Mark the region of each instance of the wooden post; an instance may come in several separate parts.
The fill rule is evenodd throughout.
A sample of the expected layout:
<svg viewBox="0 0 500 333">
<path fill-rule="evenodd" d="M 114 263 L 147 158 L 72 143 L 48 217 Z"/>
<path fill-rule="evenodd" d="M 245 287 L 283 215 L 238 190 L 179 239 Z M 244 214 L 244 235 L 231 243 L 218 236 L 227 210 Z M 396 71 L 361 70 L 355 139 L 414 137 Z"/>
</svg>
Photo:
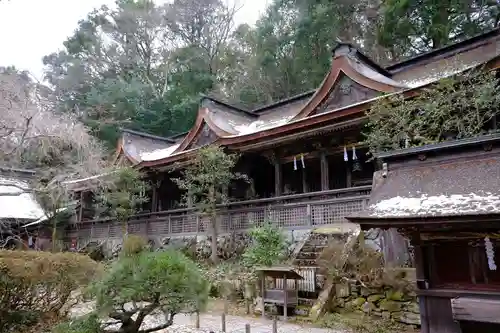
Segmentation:
<svg viewBox="0 0 500 333">
<path fill-rule="evenodd" d="M 324 191 L 329 190 L 329 166 L 327 156 L 325 152 L 326 151 L 321 151 L 320 156 L 320 163 L 321 183 L 321 190 Z"/>
<path fill-rule="evenodd" d="M 274 159 L 275 179 L 275 196 L 278 197 L 282 195 L 282 166 L 280 162 L 276 156 Z"/>
<path fill-rule="evenodd" d="M 221 328 L 222 332 L 226 333 L 226 314 L 223 312 L 221 316 Z"/>
<path fill-rule="evenodd" d="M 250 325 L 251 324 L 245 324 L 245 333 L 250 333 L 251 332 Z"/>
<path fill-rule="evenodd" d="M 263 271 L 262 273 L 261 287 L 261 291 L 262 301 L 261 299 L 262 307 L 262 318 L 265 318 L 265 275 Z"/>
<path fill-rule="evenodd" d="M 200 329 L 200 315 L 198 311 L 196 312 L 195 321 L 195 327 L 196 329 Z"/>
<path fill-rule="evenodd" d="M 287 285 L 287 276 L 285 272 L 283 279 L 285 281 L 283 282 L 284 290 L 284 321 L 287 321 L 287 308 L 288 302 Z"/>
<path fill-rule="evenodd" d="M 273 333 L 277 333 L 278 329 L 277 331 L 277 320 L 276 315 L 273 319 L 273 323 L 272 330 Z"/>
<path fill-rule="evenodd" d="M 80 204 L 78 213 L 77 222 L 82 222 L 83 216 L 83 207 L 85 203 L 84 202 L 84 196 L 83 191 L 80 191 Z"/>
<path fill-rule="evenodd" d="M 310 225 L 310 227 L 313 223 L 312 216 L 312 208 L 310 204 L 308 204 L 306 210 L 308 225 Z"/>
<path fill-rule="evenodd" d="M 346 187 L 348 188 L 352 187 L 352 173 L 351 169 L 350 164 L 349 162 L 345 162 L 346 168 Z"/>
<path fill-rule="evenodd" d="M 301 169 L 302 179 L 302 187 L 303 193 L 307 193 L 309 191 L 308 188 L 307 177 L 307 173 L 305 168 L 303 168 Z"/>
<path fill-rule="evenodd" d="M 158 211 L 158 181 L 154 180 L 153 182 L 151 198 L 151 212 L 153 212 L 153 213 Z"/>
</svg>

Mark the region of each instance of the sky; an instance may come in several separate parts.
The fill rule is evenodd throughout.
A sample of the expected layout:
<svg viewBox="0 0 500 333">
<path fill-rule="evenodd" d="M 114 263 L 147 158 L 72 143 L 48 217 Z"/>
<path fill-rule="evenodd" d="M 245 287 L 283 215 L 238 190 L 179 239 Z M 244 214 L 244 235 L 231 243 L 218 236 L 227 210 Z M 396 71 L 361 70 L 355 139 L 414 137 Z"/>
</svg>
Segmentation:
<svg viewBox="0 0 500 333">
<path fill-rule="evenodd" d="M 41 78 L 43 69 L 42 57 L 63 48 L 62 42 L 76 29 L 78 21 L 83 18 L 93 9 L 102 5 L 112 5 L 115 0 L 1 0 L 0 5 L 0 66 L 6 66 L 13 65 L 22 70 L 29 70 L 36 78 Z M 253 24 L 264 11 L 269 0 L 227 0 L 229 4 L 235 1 L 242 7 L 235 17 L 236 24 L 246 23 Z M 158 3 L 167 2 L 164 0 L 157 0 Z"/>
</svg>

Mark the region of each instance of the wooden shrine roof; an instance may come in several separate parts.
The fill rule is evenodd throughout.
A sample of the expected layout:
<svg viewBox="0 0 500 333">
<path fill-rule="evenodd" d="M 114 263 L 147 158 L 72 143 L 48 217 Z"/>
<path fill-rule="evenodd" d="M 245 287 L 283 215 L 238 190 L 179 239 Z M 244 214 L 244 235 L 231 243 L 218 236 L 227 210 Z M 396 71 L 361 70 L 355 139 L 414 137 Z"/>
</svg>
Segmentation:
<svg viewBox="0 0 500 333">
<path fill-rule="evenodd" d="M 431 218 L 482 215 L 500 215 L 500 135 L 491 135 L 477 138 L 452 141 L 421 147 L 405 149 L 379 155 L 382 161 L 386 163 L 383 170 L 374 173 L 374 183 L 368 206 L 366 210 L 347 219 L 362 224 L 377 224 L 376 220 L 386 220 L 401 221 L 412 219 L 424 223 L 426 218 Z"/>
<path fill-rule="evenodd" d="M 266 276 L 272 277 L 275 278 L 283 278 L 286 273 L 287 280 L 288 279 L 301 280 L 304 278 L 294 270 L 293 267 L 279 266 L 274 266 L 272 267 L 260 267 L 256 268 L 256 271 L 261 272 Z"/>
<path fill-rule="evenodd" d="M 207 96 L 202 97 L 197 117 L 193 126 L 188 133 L 171 139 L 147 137 L 143 134 L 128 132 L 121 140 L 119 149 L 128 159 L 142 167 L 160 167 L 188 159 L 198 148 L 211 143 L 216 143 L 239 150 L 252 149 L 274 141 L 296 140 L 298 135 L 312 135 L 320 130 L 338 130 L 358 124 L 365 111 L 369 109 L 372 103 L 388 94 L 401 93 L 411 97 L 421 89 L 439 80 L 485 64 L 496 69 L 500 64 L 497 59 L 500 54 L 500 34 L 498 29 L 485 34 L 413 58 L 391 66 L 383 68 L 357 50 L 354 46 L 347 43 L 340 43 L 334 48 L 331 67 L 324 80 L 318 89 L 252 110 L 246 110 Z"/>
</svg>

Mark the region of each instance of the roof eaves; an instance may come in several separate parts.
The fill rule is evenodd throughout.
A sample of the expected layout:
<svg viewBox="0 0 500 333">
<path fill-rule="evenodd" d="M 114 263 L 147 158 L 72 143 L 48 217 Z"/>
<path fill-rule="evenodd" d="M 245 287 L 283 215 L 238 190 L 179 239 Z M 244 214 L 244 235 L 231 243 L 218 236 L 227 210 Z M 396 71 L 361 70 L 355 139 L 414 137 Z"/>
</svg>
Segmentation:
<svg viewBox="0 0 500 333">
<path fill-rule="evenodd" d="M 175 143 L 175 140 L 171 139 L 172 138 L 163 137 L 146 133 L 129 129 L 123 128 L 121 128 L 121 131 L 124 132 L 140 136 L 153 139 L 164 141 L 170 143 Z"/>
<path fill-rule="evenodd" d="M 385 152 L 375 153 L 374 156 L 380 159 L 385 160 L 402 157 L 429 152 L 433 152 L 462 148 L 470 146 L 488 144 L 500 142 L 500 133 L 491 134 L 478 136 L 475 137 L 457 140 L 441 142 L 433 144 L 396 150 Z"/>
<path fill-rule="evenodd" d="M 246 110 L 240 107 L 235 106 L 223 101 L 208 95 L 200 94 L 201 96 L 201 103 L 199 104 L 202 104 L 203 100 L 206 99 L 234 110 L 240 112 L 242 112 L 253 117 L 257 117 L 258 116 L 251 111 L 247 110 Z"/>
<path fill-rule="evenodd" d="M 292 96 L 288 98 L 280 100 L 276 102 L 262 106 L 258 108 L 252 110 L 253 114 L 260 113 L 269 109 L 290 103 L 308 96 L 312 95 L 316 92 L 317 88 L 313 90 L 307 91 L 297 95 Z"/>
<path fill-rule="evenodd" d="M 500 28 L 495 28 L 483 34 L 477 35 L 459 42 L 450 44 L 441 48 L 422 53 L 410 58 L 393 64 L 386 67 L 386 70 L 393 73 L 399 69 L 408 66 L 415 64 L 430 57 L 444 53 L 448 51 L 452 51 L 473 43 L 488 39 L 499 35 Z"/>
</svg>

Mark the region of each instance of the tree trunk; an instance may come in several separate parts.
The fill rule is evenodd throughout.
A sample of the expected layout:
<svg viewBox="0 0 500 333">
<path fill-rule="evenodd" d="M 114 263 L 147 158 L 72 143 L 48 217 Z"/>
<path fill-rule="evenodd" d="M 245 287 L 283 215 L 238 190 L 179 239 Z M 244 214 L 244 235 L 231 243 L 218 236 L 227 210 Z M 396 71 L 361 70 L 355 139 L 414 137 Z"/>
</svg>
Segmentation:
<svg viewBox="0 0 500 333">
<path fill-rule="evenodd" d="M 217 264 L 218 262 L 218 247 L 217 238 L 218 234 L 217 229 L 217 219 L 216 215 L 211 217 L 212 234 L 211 237 L 211 260 L 213 264 Z"/>
<path fill-rule="evenodd" d="M 51 234 L 52 246 L 52 252 L 56 252 L 56 248 L 57 232 L 57 218 L 54 214 L 53 220 L 52 235 Z"/>
</svg>

